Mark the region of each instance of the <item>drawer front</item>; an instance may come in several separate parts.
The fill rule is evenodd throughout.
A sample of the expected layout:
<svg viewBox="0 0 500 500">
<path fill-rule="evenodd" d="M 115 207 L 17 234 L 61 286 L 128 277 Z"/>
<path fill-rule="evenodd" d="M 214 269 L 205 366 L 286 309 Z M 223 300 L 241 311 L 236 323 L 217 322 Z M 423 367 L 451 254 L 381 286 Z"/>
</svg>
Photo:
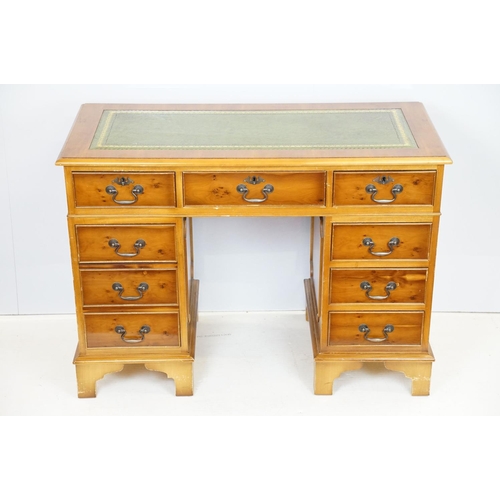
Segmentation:
<svg viewBox="0 0 500 500">
<path fill-rule="evenodd" d="M 176 269 L 168 270 L 81 270 L 81 278 L 84 306 L 110 306 L 159 305 L 166 306 L 177 305 Z"/>
<path fill-rule="evenodd" d="M 385 313 L 329 312 L 329 346 L 349 345 L 373 347 L 378 349 L 393 345 L 420 345 L 422 341 L 423 312 Z"/>
<path fill-rule="evenodd" d="M 367 173 L 354 172 L 350 173 L 334 173 L 333 200 L 333 205 L 360 205 L 369 206 L 392 205 L 433 205 L 436 177 L 436 172 L 373 172 Z"/>
<path fill-rule="evenodd" d="M 128 262 L 147 261 L 172 262 L 176 261 L 175 236 L 175 225 L 138 225 L 128 226 L 124 225 L 102 226 L 92 226 L 88 225 L 76 226 L 79 258 L 81 262 Z"/>
<path fill-rule="evenodd" d="M 75 207 L 137 208 L 146 207 L 175 207 L 175 182 L 174 173 L 138 173 L 134 172 L 120 173 L 110 173 L 74 173 L 73 178 L 75 193 Z"/>
<path fill-rule="evenodd" d="M 325 172 L 302 173 L 268 172 L 238 172 L 234 173 L 184 173 L 184 204 L 197 206 L 224 205 L 247 206 L 264 205 L 276 206 L 283 205 L 308 205 L 325 206 L 325 186 L 326 176 Z"/>
<path fill-rule="evenodd" d="M 87 346 L 91 348 L 122 347 L 164 346 L 179 347 L 179 321 L 177 313 L 137 314 L 118 313 L 116 314 L 85 314 L 85 323 Z"/>
<path fill-rule="evenodd" d="M 332 269 L 330 276 L 330 304 L 360 303 L 365 304 L 402 303 L 411 304 L 424 304 L 427 278 L 427 270 L 423 269 L 392 270 L 382 269 L 346 270 L 342 269 Z"/>
<path fill-rule="evenodd" d="M 431 224 L 388 224 L 352 225 L 334 224 L 332 235 L 332 259 L 355 260 L 408 259 L 429 259 Z"/>
</svg>

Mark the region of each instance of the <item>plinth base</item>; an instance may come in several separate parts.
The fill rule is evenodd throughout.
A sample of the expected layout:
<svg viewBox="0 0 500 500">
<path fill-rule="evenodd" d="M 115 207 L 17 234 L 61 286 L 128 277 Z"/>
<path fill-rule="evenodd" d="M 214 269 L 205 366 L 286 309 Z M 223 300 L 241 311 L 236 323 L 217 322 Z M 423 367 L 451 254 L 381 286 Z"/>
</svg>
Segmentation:
<svg viewBox="0 0 500 500">
<path fill-rule="evenodd" d="M 109 373 L 113 373 L 122 371 L 125 364 L 134 364 L 144 365 L 146 369 L 154 371 L 159 371 L 164 373 L 175 382 L 176 392 L 176 396 L 188 396 L 193 395 L 193 372 L 192 367 L 194 359 L 190 356 L 186 356 L 181 358 L 175 358 L 156 356 L 151 356 L 146 359 L 132 356 L 128 357 L 121 357 L 108 361 L 98 360 L 87 357 L 79 357 L 77 352 L 74 362 L 76 370 L 79 398 L 88 398 L 96 396 L 96 382 Z"/>
<path fill-rule="evenodd" d="M 347 359 L 343 355 L 342 359 L 333 355 L 330 357 L 322 354 L 320 359 L 315 359 L 314 393 L 317 395 L 332 395 L 333 391 L 333 383 L 343 372 L 362 368 L 364 363 L 377 362 L 382 361 L 387 369 L 402 372 L 404 375 L 412 380 L 412 388 L 411 392 L 413 396 L 425 396 L 430 394 L 430 383 L 432 364 L 432 360 L 386 360 L 370 357 L 370 359 L 363 358 Z"/>
</svg>

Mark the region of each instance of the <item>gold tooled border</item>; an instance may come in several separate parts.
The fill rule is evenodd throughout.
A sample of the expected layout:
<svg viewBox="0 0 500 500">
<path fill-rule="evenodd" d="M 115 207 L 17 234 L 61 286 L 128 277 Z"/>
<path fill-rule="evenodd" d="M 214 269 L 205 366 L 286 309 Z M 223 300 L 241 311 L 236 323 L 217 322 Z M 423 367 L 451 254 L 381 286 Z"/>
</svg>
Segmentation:
<svg viewBox="0 0 500 500">
<path fill-rule="evenodd" d="M 90 149 L 119 149 L 124 150 L 128 149 L 149 150 L 187 150 L 232 149 L 236 150 L 241 149 L 353 149 L 412 148 L 418 147 L 413 137 L 413 143 L 407 133 L 402 120 L 404 115 L 399 107 L 394 109 L 378 109 L 372 110 L 364 109 L 332 110 L 272 110 L 268 111 L 256 110 L 231 111 L 213 110 L 106 110 L 107 115 L 99 136 L 96 141 L 94 136 Z M 333 114 L 344 113 L 390 113 L 396 131 L 403 143 L 393 144 L 340 145 L 336 144 L 322 145 L 249 145 L 239 146 L 235 145 L 187 146 L 169 146 L 163 145 L 157 146 L 103 144 L 109 135 L 117 114 L 152 114 L 156 113 L 167 114 L 298 114 L 327 113 Z"/>
</svg>

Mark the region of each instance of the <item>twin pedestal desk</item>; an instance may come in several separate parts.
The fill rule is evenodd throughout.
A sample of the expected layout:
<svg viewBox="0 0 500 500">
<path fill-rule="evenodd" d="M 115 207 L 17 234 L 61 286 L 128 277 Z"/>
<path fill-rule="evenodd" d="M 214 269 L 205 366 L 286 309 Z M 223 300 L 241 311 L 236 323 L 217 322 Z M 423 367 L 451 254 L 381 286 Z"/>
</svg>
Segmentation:
<svg viewBox="0 0 500 500">
<path fill-rule="evenodd" d="M 332 394 L 333 382 L 343 371 L 359 369 L 364 363 L 383 362 L 387 369 L 403 372 L 412 382 L 412 395 L 429 395 L 433 355 L 429 342 L 432 297 L 443 171 L 451 161 L 421 103 L 381 103 L 373 104 L 237 105 L 143 105 L 83 104 L 56 164 L 64 167 L 68 205 L 68 220 L 78 328 L 78 345 L 75 358 L 79 397 L 95 397 L 96 381 L 108 373 L 121 371 L 125 364 L 143 364 L 147 369 L 164 372 L 175 381 L 176 395 L 192 395 L 199 283 L 194 274 L 192 217 L 209 216 L 301 216 L 311 218 L 310 276 L 305 279 L 306 317 L 309 323 L 315 364 L 314 394 Z"/>
</svg>

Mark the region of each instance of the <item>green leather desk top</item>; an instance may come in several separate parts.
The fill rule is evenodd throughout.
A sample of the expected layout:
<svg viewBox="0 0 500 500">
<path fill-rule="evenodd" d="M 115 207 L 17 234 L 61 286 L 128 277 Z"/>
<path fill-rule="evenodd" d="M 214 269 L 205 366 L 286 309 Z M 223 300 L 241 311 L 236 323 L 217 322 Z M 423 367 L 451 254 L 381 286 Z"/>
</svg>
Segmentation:
<svg viewBox="0 0 500 500">
<path fill-rule="evenodd" d="M 413 148 L 417 146 L 401 109 L 353 110 L 335 110 L 206 111 L 198 110 L 159 111 L 147 110 L 104 110 L 91 145 L 89 149 L 139 149 L 143 150 L 182 149 L 252 149 L 326 149 Z"/>
<path fill-rule="evenodd" d="M 304 159 L 304 164 L 322 158 L 338 164 L 342 158 L 373 160 L 391 158 L 414 163 L 418 161 L 452 163 L 421 103 L 342 103 L 338 104 L 198 104 L 83 104 L 56 164 L 61 165 L 81 164 L 89 160 L 107 162 L 125 160 L 131 164 L 173 163 L 175 158 L 180 166 L 191 160 L 220 158 L 230 159 L 291 158 Z"/>
</svg>

